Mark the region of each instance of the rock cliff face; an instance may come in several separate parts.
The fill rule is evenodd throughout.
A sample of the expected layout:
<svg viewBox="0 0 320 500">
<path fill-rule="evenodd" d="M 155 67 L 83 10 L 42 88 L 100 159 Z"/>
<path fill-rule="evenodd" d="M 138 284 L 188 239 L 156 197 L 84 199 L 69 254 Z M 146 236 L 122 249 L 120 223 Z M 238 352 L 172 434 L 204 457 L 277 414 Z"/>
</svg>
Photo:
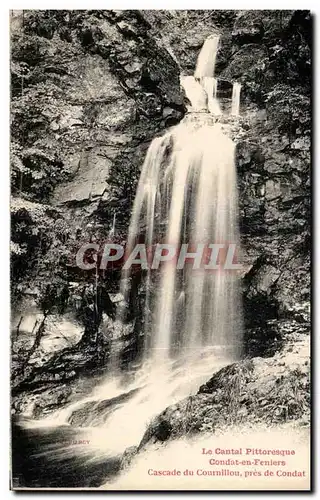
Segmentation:
<svg viewBox="0 0 320 500">
<path fill-rule="evenodd" d="M 143 159 L 151 140 L 165 128 L 180 120 L 185 111 L 179 80 L 180 73 L 176 60 L 149 34 L 150 26 L 138 11 L 30 11 L 13 15 L 12 26 L 12 92 L 13 106 L 12 121 L 13 203 L 13 253 L 12 264 L 13 296 L 16 302 L 14 325 L 19 341 L 14 343 L 14 355 L 18 365 L 14 373 L 14 386 L 19 390 L 59 383 L 61 367 L 63 379 L 70 380 L 80 372 L 105 365 L 109 342 L 97 334 L 104 312 L 113 318 L 114 310 L 109 298 L 109 309 L 99 310 L 97 317 L 89 312 L 93 302 L 90 284 L 93 277 L 74 269 L 75 253 L 83 242 L 107 238 L 115 214 L 118 232 L 125 238 L 128 222 Z M 48 317 L 58 308 L 61 316 L 66 307 L 73 317 L 73 323 L 88 332 L 80 346 L 67 346 L 61 341 L 61 356 L 53 350 L 51 360 L 46 357 L 38 366 L 29 362 L 21 368 L 19 360 L 29 351 L 21 345 L 19 334 L 25 335 L 33 346 L 32 338 L 43 321 L 44 337 L 49 335 Z M 103 292 L 106 297 L 117 285 L 117 277 L 111 276 L 107 290 Z M 33 350 L 40 355 L 44 338 L 42 332 Z M 35 313 L 27 328 L 25 318 L 31 306 Z M 63 323 L 57 319 L 57 335 L 64 331 Z M 65 294 L 64 306 L 57 304 Z"/>
<path fill-rule="evenodd" d="M 117 161 L 130 168 L 133 196 L 135 192 L 134 185 L 146 147 L 150 140 L 165 127 L 169 119 L 179 120 L 183 115 L 184 109 L 179 82 L 179 69 L 172 57 L 149 34 L 149 26 L 138 11 L 115 12 L 111 11 L 50 11 L 42 12 L 33 11 L 23 14 L 21 29 L 12 31 L 12 45 L 14 102 L 17 109 L 21 100 L 30 101 L 34 98 L 37 102 L 37 127 L 32 127 L 26 118 L 22 120 L 20 113 L 13 113 L 13 138 L 23 142 L 23 146 L 30 145 L 56 157 L 61 169 L 67 171 L 69 182 L 60 182 L 51 199 L 56 204 L 68 204 L 76 206 L 85 202 L 100 202 L 108 186 L 107 180 Z M 45 193 L 33 192 L 32 196 L 39 199 Z M 142 150 L 139 159 L 136 151 L 139 145 Z M 21 193 L 26 194 L 25 178 Z M 42 105 L 47 105 L 49 100 L 49 107 L 44 111 Z"/>
<path fill-rule="evenodd" d="M 109 302 L 94 315 L 92 309 L 91 277 L 80 275 L 70 263 L 79 242 L 106 239 L 115 213 L 119 238 L 124 240 L 141 166 L 150 141 L 166 128 L 179 122 L 185 114 L 184 97 L 179 84 L 179 74 L 193 74 L 198 53 L 207 36 L 214 33 L 222 35 L 217 57 L 218 97 L 231 99 L 230 80 L 242 83 L 241 115 L 237 151 L 241 233 L 246 267 L 243 286 L 247 354 L 251 356 L 273 355 L 292 336 L 308 332 L 310 291 L 310 159 L 311 17 L 307 11 L 30 11 L 14 17 L 12 31 L 12 132 L 13 194 L 15 201 L 13 213 L 13 287 L 17 316 L 14 326 L 17 331 L 23 312 L 20 307 L 22 297 L 28 297 L 46 320 L 54 312 L 60 319 L 65 310 L 84 331 L 83 339 L 68 348 L 62 341 L 60 351 L 38 365 L 18 366 L 14 384 L 18 395 L 27 390 L 54 390 L 56 395 L 65 382 L 78 378 L 85 371 L 92 373 L 108 362 L 108 340 L 113 327 L 114 308 Z M 114 300 L 119 276 L 115 272 L 104 280 L 101 292 Z M 129 359 L 135 359 L 136 345 L 130 336 L 126 351 Z M 22 346 L 14 343 L 13 348 L 19 364 Z M 43 338 L 39 334 L 39 343 L 32 344 L 34 353 L 42 348 Z M 139 309 L 137 305 L 134 335 L 137 335 Z M 104 320 L 108 331 L 101 331 Z"/>
<path fill-rule="evenodd" d="M 311 86 L 311 13 L 303 11 L 173 11 L 144 13 L 156 32 L 162 32 L 166 43 L 176 55 L 183 74 L 192 74 L 199 50 L 207 36 L 219 33 L 221 37 L 216 64 L 216 74 L 218 78 L 218 95 L 232 97 L 225 82 L 238 81 L 242 84 L 241 103 L 242 129 L 241 137 L 236 135 L 241 235 L 248 271 L 244 279 L 244 299 L 247 328 L 247 347 L 250 354 L 268 352 L 268 343 L 280 338 L 276 320 L 289 316 L 304 321 L 308 317 L 310 253 L 310 137 L 311 117 L 310 108 Z M 275 349 L 279 343 L 274 342 Z"/>
</svg>

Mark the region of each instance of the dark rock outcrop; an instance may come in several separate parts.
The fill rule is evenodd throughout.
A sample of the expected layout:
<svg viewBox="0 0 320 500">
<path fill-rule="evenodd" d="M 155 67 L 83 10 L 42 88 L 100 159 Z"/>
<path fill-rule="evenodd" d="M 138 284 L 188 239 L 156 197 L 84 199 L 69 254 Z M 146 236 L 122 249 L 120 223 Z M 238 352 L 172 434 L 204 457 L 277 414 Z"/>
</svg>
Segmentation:
<svg viewBox="0 0 320 500">
<path fill-rule="evenodd" d="M 137 393 L 137 388 L 127 393 L 124 393 L 119 396 L 110 399 L 98 401 L 89 401 L 73 411 L 68 420 L 71 425 L 78 427 L 95 426 L 99 426 L 104 424 L 112 413 L 124 403 L 126 402 Z"/>
</svg>

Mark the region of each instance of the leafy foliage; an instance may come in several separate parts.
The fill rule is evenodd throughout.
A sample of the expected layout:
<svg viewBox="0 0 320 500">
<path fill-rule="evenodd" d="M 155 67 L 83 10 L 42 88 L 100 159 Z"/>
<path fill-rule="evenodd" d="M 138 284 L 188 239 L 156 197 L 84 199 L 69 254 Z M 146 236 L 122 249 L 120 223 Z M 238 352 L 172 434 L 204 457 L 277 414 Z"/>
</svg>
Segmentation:
<svg viewBox="0 0 320 500">
<path fill-rule="evenodd" d="M 292 87 L 288 85 L 280 83 L 274 87 L 275 88 L 266 95 L 266 107 L 269 119 L 273 121 L 274 125 L 279 127 L 279 131 L 282 132 L 288 130 L 291 136 L 296 133 L 298 129 L 303 129 L 305 133 L 310 133 L 311 118 L 310 113 L 310 99 L 303 88 L 299 87 Z"/>
<path fill-rule="evenodd" d="M 65 146 L 62 141 L 55 137 L 55 131 L 51 123 L 58 122 L 65 107 L 65 88 L 69 85 L 64 76 L 68 73 L 70 61 L 79 53 L 79 46 L 68 42 L 72 41 L 66 34 L 68 19 L 67 11 L 27 11 L 22 17 L 22 22 L 12 31 L 11 42 L 11 187 L 13 197 L 11 207 L 11 255 L 12 297 L 13 301 L 18 300 L 29 287 L 40 300 L 46 296 L 49 277 L 53 286 L 63 287 L 67 280 L 66 276 L 65 263 L 70 250 L 67 241 L 70 236 L 70 228 L 62 213 L 50 207 L 50 196 L 58 183 L 68 178 L 69 170 L 65 163 Z"/>
</svg>

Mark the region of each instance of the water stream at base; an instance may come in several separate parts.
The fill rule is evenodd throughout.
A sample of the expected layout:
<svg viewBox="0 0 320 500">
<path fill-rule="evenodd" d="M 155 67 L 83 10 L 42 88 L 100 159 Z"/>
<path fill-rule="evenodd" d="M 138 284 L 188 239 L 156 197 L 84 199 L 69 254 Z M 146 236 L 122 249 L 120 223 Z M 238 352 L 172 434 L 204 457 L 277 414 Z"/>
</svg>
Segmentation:
<svg viewBox="0 0 320 500">
<path fill-rule="evenodd" d="M 72 428 L 68 423 L 71 417 L 89 406 L 86 416 L 82 423 L 81 427 L 74 427 L 75 435 L 79 439 L 89 441 L 83 446 L 58 444 L 42 447 L 39 456 L 45 459 L 54 451 L 56 458 L 63 459 L 71 458 L 75 453 L 90 461 L 100 462 L 123 453 L 125 449 L 133 445 L 138 445 L 151 420 L 169 406 L 192 394 L 196 393 L 202 383 L 208 381 L 212 374 L 227 364 L 228 360 L 211 348 L 206 348 L 198 352 L 192 353 L 179 360 L 167 360 L 162 363 L 155 364 L 151 361 L 144 364 L 142 368 L 130 377 L 120 376 L 109 376 L 103 384 L 98 385 L 88 397 L 40 421 L 25 420 L 24 428 L 32 430 L 45 431 L 51 428 L 53 432 L 58 428 Z M 103 410 L 96 411 L 98 406 L 101 402 L 115 400 L 115 405 Z M 126 402 L 121 403 L 121 397 L 127 394 L 131 395 Z M 120 404 L 116 403 L 118 397 Z"/>
</svg>

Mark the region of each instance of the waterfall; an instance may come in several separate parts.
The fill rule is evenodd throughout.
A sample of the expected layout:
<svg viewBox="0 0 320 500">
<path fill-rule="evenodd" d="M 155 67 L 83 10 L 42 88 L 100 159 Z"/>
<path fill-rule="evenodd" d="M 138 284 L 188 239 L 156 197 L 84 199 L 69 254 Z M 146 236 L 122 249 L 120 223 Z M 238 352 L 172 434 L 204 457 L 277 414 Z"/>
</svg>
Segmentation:
<svg viewBox="0 0 320 500">
<path fill-rule="evenodd" d="M 206 39 L 202 48 L 199 54 L 194 76 L 189 76 L 181 77 L 181 83 L 191 104 L 189 111 L 195 112 L 208 111 L 212 114 L 219 115 L 222 113 L 216 96 L 217 92 L 217 81 L 214 77 L 216 59 L 219 41 L 219 36 L 214 35 Z"/>
<path fill-rule="evenodd" d="M 240 112 L 240 98 L 241 88 L 241 84 L 237 82 L 234 82 L 233 86 L 232 97 L 232 103 L 231 114 L 235 116 L 239 116 Z"/>
<path fill-rule="evenodd" d="M 174 259 L 163 263 L 158 269 L 146 268 L 139 274 L 123 268 L 120 285 L 120 291 L 124 300 L 119 303 L 116 320 L 112 324 L 113 340 L 110 353 L 109 370 L 106 379 L 87 396 L 43 422 L 43 426 L 59 426 L 78 418 L 90 439 L 87 453 L 101 459 L 123 452 L 125 448 L 139 442 L 151 418 L 168 406 L 191 394 L 217 370 L 241 356 L 242 338 L 242 319 L 238 272 L 231 269 L 227 270 L 218 265 L 194 270 L 192 261 L 179 266 Z M 191 104 L 190 111 L 179 124 L 151 142 L 142 167 L 132 211 L 127 241 L 128 252 L 140 241 L 150 249 L 158 243 L 165 243 L 192 253 L 199 248 L 208 249 L 210 244 L 232 244 L 239 251 L 238 200 L 235 161 L 235 145 L 213 115 L 221 113 L 216 96 L 217 82 L 214 76 L 214 67 L 219 37 L 210 37 L 204 44 L 199 57 L 195 77 L 184 77 L 183 84 Z M 145 295 L 137 315 L 142 316 L 142 326 L 138 333 L 145 340 L 142 348 L 143 362 L 139 370 L 127 371 L 124 375 L 120 370 L 119 355 L 129 335 L 130 324 L 125 322 L 126 309 L 140 286 Z M 40 426 L 38 422 L 29 425 Z"/>
<path fill-rule="evenodd" d="M 181 79 L 181 84 L 185 91 L 187 97 L 192 105 L 187 109 L 192 112 L 204 112 L 208 110 L 208 96 L 203 86 L 196 80 L 194 76 L 182 76 Z"/>
<path fill-rule="evenodd" d="M 142 171 L 135 201 L 129 233 L 129 245 L 133 244 L 134 239 L 142 236 L 150 246 L 165 236 L 165 241 L 177 247 L 186 242 L 192 247 L 200 244 L 228 242 L 238 245 L 236 170 L 234 164 L 234 143 L 223 132 L 219 124 L 209 125 L 190 120 L 185 120 L 162 138 L 155 139 L 150 146 Z M 145 357 L 151 356 L 159 360 L 208 346 L 215 347 L 231 358 L 238 357 L 241 344 L 241 317 L 237 273 L 222 270 L 194 270 L 187 264 L 182 270 L 169 263 L 160 268 L 160 276 L 151 276 L 156 271 L 148 270 L 146 280 L 145 323 L 146 348 Z M 150 287 L 154 292 L 150 298 Z M 160 227 L 165 224 L 165 231 Z M 129 278 L 126 272 L 124 278 Z"/>
<path fill-rule="evenodd" d="M 196 67 L 195 74 L 194 73 L 195 78 L 200 79 L 207 76 L 211 78 L 214 74 L 217 53 L 218 49 L 219 41 L 219 35 L 213 35 L 208 37 L 205 41 L 203 46 L 199 54 Z"/>
<path fill-rule="evenodd" d="M 163 240 L 176 248 L 187 242 L 191 248 L 201 244 L 205 246 L 211 243 L 232 243 L 239 249 L 239 233 L 237 219 L 237 184 L 234 160 L 235 146 L 231 139 L 225 134 L 219 124 L 210 122 L 202 115 L 195 116 L 191 113 L 178 125 L 174 127 L 162 137 L 154 139 L 149 148 L 142 169 L 132 213 L 127 246 L 132 248 L 137 240 L 146 242 L 148 248 Z M 180 269 L 171 263 L 165 263 L 157 273 L 148 267 L 145 278 L 144 327 L 144 358 L 162 360 L 183 355 L 188 352 L 210 346 L 222 353 L 224 357 L 233 359 L 239 356 L 241 349 L 242 323 L 238 274 L 220 269 L 195 271 L 189 264 Z M 195 76 L 183 77 L 182 82 L 191 103 L 191 111 L 196 112 L 207 109 L 212 114 L 221 114 L 217 96 L 217 80 L 213 77 L 219 36 L 212 36 L 206 40 L 198 58 Z M 122 291 L 128 286 L 129 271 L 123 271 Z M 239 102 L 240 90 L 239 83 L 234 85 L 234 92 Z"/>
<path fill-rule="evenodd" d="M 216 97 L 217 89 L 217 80 L 213 77 L 204 77 L 203 80 L 203 86 L 207 94 L 208 98 L 208 111 L 212 114 L 217 115 L 221 114 L 221 111 L 219 103 Z"/>
<path fill-rule="evenodd" d="M 157 270 L 146 270 L 144 276 L 146 292 L 143 313 L 145 342 L 143 350 L 144 361 L 139 371 L 123 374 L 115 364 L 111 365 L 112 373 L 88 396 L 42 422 L 43 427 L 64 425 L 79 420 L 81 427 L 77 432 L 90 442 L 84 452 L 89 460 L 102 460 L 114 456 L 140 441 L 148 422 L 166 407 L 193 393 L 216 371 L 241 355 L 242 333 L 239 281 L 237 273 L 219 268 L 194 270 L 191 264 L 180 268 L 168 261 Z M 232 243 L 238 245 L 239 237 L 237 218 L 237 185 L 234 158 L 235 144 L 207 114 L 196 115 L 188 114 L 183 121 L 164 135 L 153 140 L 146 155 L 137 189 L 128 236 L 128 248 L 134 246 L 136 240 L 143 240 L 151 245 L 158 241 L 165 241 L 172 244 L 188 243 L 192 251 L 195 246 L 208 243 Z M 130 283 L 134 277 L 125 269 L 122 275 L 121 288 L 126 300 L 131 296 Z M 116 330 L 122 321 L 120 311 L 114 329 L 115 342 L 120 340 Z M 63 447 L 61 454 L 74 452 Z M 40 426 L 29 422 L 29 427 Z"/>
</svg>

